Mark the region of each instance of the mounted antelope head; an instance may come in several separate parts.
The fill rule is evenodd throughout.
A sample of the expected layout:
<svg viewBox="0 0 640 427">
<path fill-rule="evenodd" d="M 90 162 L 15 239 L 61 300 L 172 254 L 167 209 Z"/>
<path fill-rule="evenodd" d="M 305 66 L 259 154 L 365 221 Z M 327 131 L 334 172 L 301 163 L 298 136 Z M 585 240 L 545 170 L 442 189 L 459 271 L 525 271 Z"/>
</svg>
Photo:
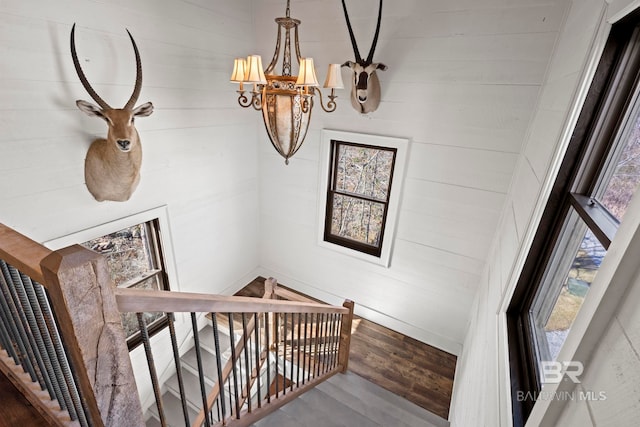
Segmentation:
<svg viewBox="0 0 640 427">
<path fill-rule="evenodd" d="M 139 52 L 135 42 L 128 30 L 127 31 L 132 42 L 136 60 L 136 81 L 132 95 L 123 108 L 115 109 L 109 106 L 95 91 L 91 86 L 81 68 L 77 55 L 75 45 L 75 23 L 71 31 L 71 53 L 75 68 L 82 85 L 91 97 L 98 105 L 82 100 L 77 100 L 76 104 L 80 110 L 91 116 L 102 118 L 107 123 L 108 129 L 107 138 L 96 139 L 88 149 L 85 160 L 85 179 L 88 190 L 97 201 L 109 200 L 114 201 L 124 201 L 128 200 L 136 188 L 140 178 L 140 169 L 142 157 L 142 151 L 139 136 L 134 124 L 134 117 L 139 116 L 149 116 L 153 111 L 153 105 L 149 102 L 134 108 L 140 93 L 142 82 L 142 70 Z"/>
<path fill-rule="evenodd" d="M 370 113 L 376 110 L 380 102 L 381 93 L 379 80 L 376 74 L 376 70 L 386 70 L 387 66 L 381 63 L 374 63 L 373 58 L 376 47 L 380 29 L 382 10 L 382 0 L 380 0 L 377 23 L 374 38 L 368 55 L 366 60 L 361 57 L 359 51 L 348 15 L 345 0 L 342 0 L 343 9 L 351 41 L 355 56 L 355 62 L 348 61 L 341 65 L 344 67 L 349 67 L 353 73 L 353 81 L 351 93 L 351 102 L 353 107 L 362 114 Z"/>
</svg>

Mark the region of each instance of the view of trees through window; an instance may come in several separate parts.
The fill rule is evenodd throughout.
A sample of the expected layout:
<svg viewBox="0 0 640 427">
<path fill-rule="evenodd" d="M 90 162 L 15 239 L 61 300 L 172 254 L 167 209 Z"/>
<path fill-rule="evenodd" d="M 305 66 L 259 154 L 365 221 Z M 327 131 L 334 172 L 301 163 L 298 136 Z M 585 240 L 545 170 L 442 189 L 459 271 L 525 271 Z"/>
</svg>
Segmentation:
<svg viewBox="0 0 640 427">
<path fill-rule="evenodd" d="M 381 247 L 381 242 L 388 202 L 396 150 L 386 148 L 376 147 L 333 141 L 333 156 L 332 182 L 329 194 L 330 225 L 329 230 L 331 236 L 349 240 L 377 248 Z"/>
<path fill-rule="evenodd" d="M 158 290 L 165 289 L 162 271 L 162 264 L 157 246 L 157 237 L 155 233 L 155 225 L 152 221 L 147 223 L 138 224 L 98 238 L 82 243 L 82 245 L 101 254 L 105 255 L 113 283 L 118 287 Z M 139 329 L 136 313 L 122 313 L 122 321 L 126 336 L 133 337 Z M 143 313 L 147 326 L 164 317 L 164 313 Z"/>
<path fill-rule="evenodd" d="M 558 354 L 586 296 L 602 261 L 607 251 L 589 229 L 580 232 L 583 237 L 580 242 L 568 272 L 564 277 L 562 288 L 544 327 L 551 358 L 555 359 Z M 596 198 L 618 221 L 622 220 L 640 181 L 640 115 L 637 115 L 623 132 L 619 143 L 621 147 L 610 173 L 605 173 L 603 177 L 605 181 L 602 187 L 601 196 Z"/>
</svg>

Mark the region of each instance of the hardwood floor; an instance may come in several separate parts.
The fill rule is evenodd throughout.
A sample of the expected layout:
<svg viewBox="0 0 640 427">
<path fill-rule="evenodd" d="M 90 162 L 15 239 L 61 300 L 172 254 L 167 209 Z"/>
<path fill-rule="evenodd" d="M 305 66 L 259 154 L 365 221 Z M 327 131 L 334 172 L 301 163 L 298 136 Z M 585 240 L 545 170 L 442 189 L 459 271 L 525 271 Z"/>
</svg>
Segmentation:
<svg viewBox="0 0 640 427">
<path fill-rule="evenodd" d="M 356 316 L 354 320 L 350 351 L 349 370 L 374 383 L 446 419 L 448 416 L 457 357 L 377 324 Z M 264 278 L 257 278 L 236 294 L 241 296 L 262 297 L 264 290 Z"/>
<path fill-rule="evenodd" d="M 39 413 L 22 395 L 0 370 L 0 427 L 13 427 L 18 425 L 27 426 L 45 426 L 49 425 Z"/>
</svg>

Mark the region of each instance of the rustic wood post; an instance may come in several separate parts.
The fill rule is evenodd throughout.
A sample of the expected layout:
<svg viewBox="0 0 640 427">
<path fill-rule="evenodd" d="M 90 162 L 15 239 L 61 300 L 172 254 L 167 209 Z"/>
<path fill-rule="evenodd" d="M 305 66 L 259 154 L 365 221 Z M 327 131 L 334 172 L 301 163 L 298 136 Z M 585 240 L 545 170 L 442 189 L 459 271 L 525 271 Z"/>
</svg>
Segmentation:
<svg viewBox="0 0 640 427">
<path fill-rule="evenodd" d="M 75 245 L 52 253 L 41 261 L 41 265 L 51 303 L 68 356 L 78 378 L 78 388 L 89 409 L 89 423 L 94 426 L 144 426 L 141 407 L 112 283 L 104 257 L 79 245 Z"/>
<path fill-rule="evenodd" d="M 267 278 L 269 279 L 265 279 L 264 284 L 265 291 L 262 299 L 277 299 L 276 291 L 277 287 L 277 280 L 272 277 Z M 267 314 L 270 326 L 271 331 L 270 332 L 269 341 L 267 345 L 269 349 L 274 349 L 276 331 L 275 316 L 272 312 Z"/>
<path fill-rule="evenodd" d="M 346 300 L 343 304 L 343 307 L 349 309 L 349 313 L 344 315 L 343 316 L 340 334 L 340 341 L 338 359 L 339 363 L 342 367 L 341 373 L 346 373 L 348 368 L 351 334 L 351 330 L 354 312 L 354 302 L 350 300 Z"/>
</svg>

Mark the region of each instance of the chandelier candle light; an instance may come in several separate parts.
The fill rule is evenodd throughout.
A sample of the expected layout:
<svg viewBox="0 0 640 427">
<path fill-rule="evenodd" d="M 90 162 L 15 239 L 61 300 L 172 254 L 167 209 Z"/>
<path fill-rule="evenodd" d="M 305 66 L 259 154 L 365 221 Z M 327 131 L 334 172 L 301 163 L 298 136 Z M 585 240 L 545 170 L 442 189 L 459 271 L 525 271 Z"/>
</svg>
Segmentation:
<svg viewBox="0 0 640 427">
<path fill-rule="evenodd" d="M 246 58 L 235 58 L 231 82 L 240 84 L 238 102 L 244 108 L 251 106 L 258 111 L 262 111 L 264 123 L 269 137 L 274 147 L 288 164 L 290 159 L 300 148 L 305 138 L 309 124 L 314 103 L 314 95 L 318 94 L 321 108 L 328 113 L 336 110 L 335 90 L 344 88 L 339 64 L 330 64 L 324 86 L 332 90 L 325 108 L 314 68 L 313 58 L 301 58 L 298 36 L 298 27 L 302 21 L 290 17 L 290 0 L 287 0 L 286 16 L 274 19 L 278 25 L 277 42 L 273 58 L 267 69 L 263 71 L 261 56 L 252 54 Z M 291 29 L 294 29 L 294 44 L 299 71 L 297 76 L 292 76 L 291 49 Z M 273 73 L 280 56 L 282 30 L 284 29 L 285 37 L 281 76 Z M 245 93 L 244 84 L 252 84 L 250 100 Z"/>
</svg>

